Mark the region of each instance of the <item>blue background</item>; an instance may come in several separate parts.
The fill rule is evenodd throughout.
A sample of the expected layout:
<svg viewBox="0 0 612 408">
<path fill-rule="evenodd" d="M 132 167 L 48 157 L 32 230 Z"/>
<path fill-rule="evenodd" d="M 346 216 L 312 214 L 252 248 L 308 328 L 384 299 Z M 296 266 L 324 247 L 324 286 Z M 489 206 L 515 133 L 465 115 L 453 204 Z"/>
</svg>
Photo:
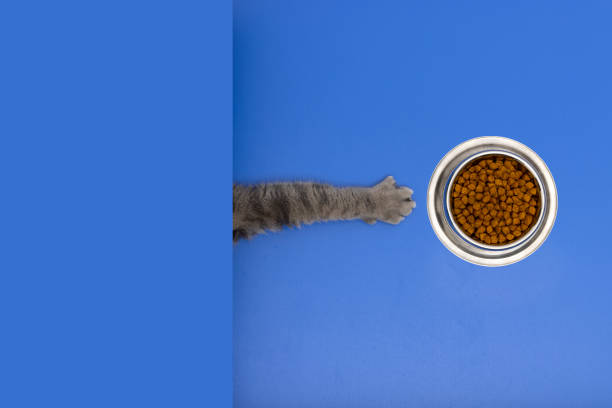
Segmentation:
<svg viewBox="0 0 612 408">
<path fill-rule="evenodd" d="M 414 189 L 418 208 L 399 226 L 353 222 L 320 224 L 258 237 L 234 247 L 234 396 L 237 407 L 349 407 L 612 406 L 612 263 L 609 252 L 612 161 L 607 153 L 612 145 L 612 58 L 610 52 L 612 7 L 609 2 L 506 2 L 302 1 L 236 0 L 234 14 L 234 181 L 246 183 L 279 180 L 319 180 L 341 185 L 373 185 L 389 174 Z M 499 135 L 514 138 L 534 149 L 547 163 L 555 178 L 560 198 L 556 224 L 546 243 L 535 253 L 520 263 L 501 268 L 483 268 L 464 262 L 447 251 L 432 232 L 426 212 L 426 190 L 432 170 L 445 153 L 463 140 L 482 135 Z"/>
<path fill-rule="evenodd" d="M 0 2 L 0 198 L 0 408 L 34 407 L 232 407 L 232 277 L 231 214 L 232 130 L 232 6 L 230 1 L 49 1 Z"/>
</svg>

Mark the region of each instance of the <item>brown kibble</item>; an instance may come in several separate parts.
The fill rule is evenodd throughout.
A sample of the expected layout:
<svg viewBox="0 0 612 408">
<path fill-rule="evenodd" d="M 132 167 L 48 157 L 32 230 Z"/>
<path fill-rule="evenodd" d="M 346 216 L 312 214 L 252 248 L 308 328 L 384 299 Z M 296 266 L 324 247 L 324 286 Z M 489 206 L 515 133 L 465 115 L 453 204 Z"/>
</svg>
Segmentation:
<svg viewBox="0 0 612 408">
<path fill-rule="evenodd" d="M 535 215 L 540 209 L 540 195 L 537 179 L 514 158 L 503 155 L 491 155 L 469 163 L 462 168 L 449 192 L 451 192 L 451 214 L 461 229 L 475 240 L 492 245 L 502 245 L 506 242 L 518 239 L 535 223 Z"/>
</svg>

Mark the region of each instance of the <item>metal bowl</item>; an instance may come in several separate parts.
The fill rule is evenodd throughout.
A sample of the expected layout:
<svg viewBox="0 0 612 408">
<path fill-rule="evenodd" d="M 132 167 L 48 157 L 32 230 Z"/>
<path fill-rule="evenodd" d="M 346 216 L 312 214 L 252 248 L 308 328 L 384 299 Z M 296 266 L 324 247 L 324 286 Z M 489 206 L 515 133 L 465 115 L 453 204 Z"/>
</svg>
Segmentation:
<svg viewBox="0 0 612 408">
<path fill-rule="evenodd" d="M 557 193 L 553 177 L 545 163 L 534 151 L 521 143 L 512 139 L 495 136 L 487 136 L 471 139 L 458 145 L 445 155 L 435 168 L 428 187 L 427 206 L 430 222 L 438 238 L 452 253 L 469 262 L 485 266 L 501 266 L 520 261 L 534 252 L 546 239 L 553 227 L 557 211 Z M 475 241 L 466 235 L 455 222 L 450 210 L 450 190 L 455 178 L 464 166 L 477 157 L 494 154 L 510 156 L 526 167 L 535 177 L 540 187 L 541 203 L 540 213 L 536 222 L 519 240 L 505 245 L 489 245 Z"/>
</svg>

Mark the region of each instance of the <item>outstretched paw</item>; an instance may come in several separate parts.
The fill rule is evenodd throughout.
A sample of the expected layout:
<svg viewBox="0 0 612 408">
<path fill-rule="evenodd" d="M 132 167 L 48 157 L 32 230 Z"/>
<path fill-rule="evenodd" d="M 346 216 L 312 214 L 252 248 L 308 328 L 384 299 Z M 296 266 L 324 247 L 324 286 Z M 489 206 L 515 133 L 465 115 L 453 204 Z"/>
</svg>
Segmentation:
<svg viewBox="0 0 612 408">
<path fill-rule="evenodd" d="M 397 224 L 403 220 L 416 207 L 416 203 L 412 199 L 413 192 L 410 188 L 398 186 L 395 180 L 392 176 L 388 176 L 383 181 L 372 188 L 372 192 L 375 205 L 375 212 L 374 217 L 362 219 L 366 222 L 373 224 L 377 220 L 393 224 Z"/>
</svg>

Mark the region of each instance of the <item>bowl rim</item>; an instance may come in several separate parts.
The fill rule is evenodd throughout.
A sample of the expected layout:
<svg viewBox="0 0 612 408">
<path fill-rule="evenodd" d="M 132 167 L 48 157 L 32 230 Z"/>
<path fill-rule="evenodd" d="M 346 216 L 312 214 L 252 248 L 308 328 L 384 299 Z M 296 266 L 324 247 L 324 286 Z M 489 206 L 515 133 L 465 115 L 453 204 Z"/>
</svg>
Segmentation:
<svg viewBox="0 0 612 408">
<path fill-rule="evenodd" d="M 556 217 L 558 205 L 557 191 L 552 175 L 545 162 L 531 149 L 525 145 L 513 139 L 499 136 L 481 136 L 464 141 L 445 154 L 435 167 L 429 182 L 427 194 L 427 207 L 430 223 L 437 237 L 448 250 L 465 261 L 478 265 L 494 267 L 508 265 L 519 261 L 527 257 L 537 250 L 547 238 L 553 228 Z M 485 150 L 502 150 L 504 154 L 514 153 L 534 168 L 529 168 L 540 183 L 542 197 L 546 196 L 547 201 L 541 207 L 541 218 L 531 234 L 527 234 L 525 240 L 508 248 L 498 248 L 492 249 L 473 244 L 463 239 L 457 232 L 453 230 L 452 223 L 447 219 L 445 199 L 445 192 L 451 177 L 458 165 L 463 163 L 465 159 Z"/>
</svg>

